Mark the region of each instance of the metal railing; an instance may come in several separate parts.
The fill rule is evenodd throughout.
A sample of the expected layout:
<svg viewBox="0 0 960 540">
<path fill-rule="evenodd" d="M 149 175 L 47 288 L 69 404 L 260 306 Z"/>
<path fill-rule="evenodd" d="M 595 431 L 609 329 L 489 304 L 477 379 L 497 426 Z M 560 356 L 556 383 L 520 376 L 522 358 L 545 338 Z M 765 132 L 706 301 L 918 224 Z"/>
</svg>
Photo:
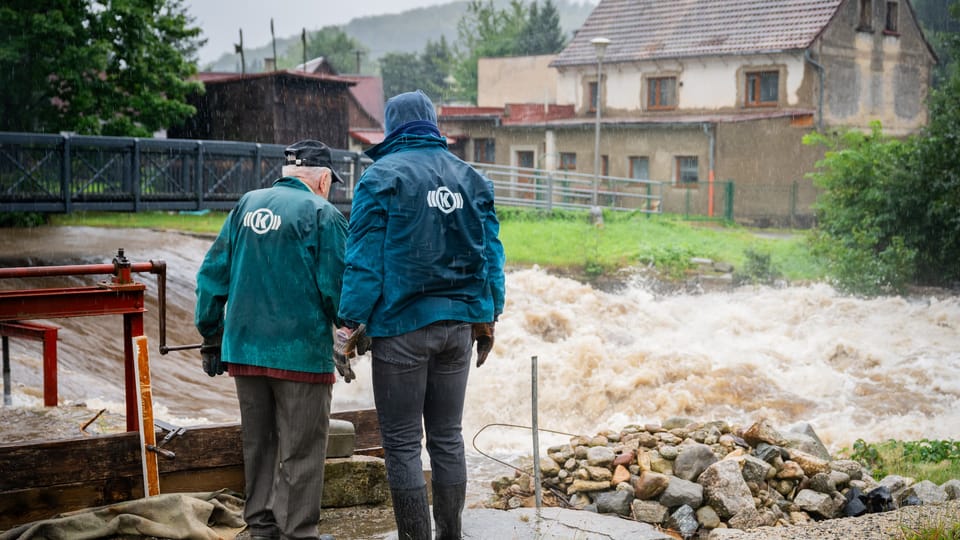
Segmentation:
<svg viewBox="0 0 960 540">
<path fill-rule="evenodd" d="M 74 211 L 209 210 L 229 210 L 247 191 L 269 186 L 281 173 L 284 145 L 243 142 L 40 134 L 0 132 L 0 211 L 69 213 Z M 591 174 L 505 166 L 483 163 L 472 163 L 494 183 L 498 205 L 544 208 L 584 209 L 592 206 L 595 178 Z M 663 182 L 601 175 L 596 188 L 597 205 L 607 209 L 662 213 Z M 348 213 L 354 187 L 363 171 L 372 162 L 360 153 L 334 149 L 338 172 L 346 181 L 345 185 L 335 184 L 329 200 Z"/>
<path fill-rule="evenodd" d="M 497 205 L 534 207 L 549 210 L 556 208 L 567 209 L 583 209 L 592 207 L 595 177 L 591 174 L 505 166 L 487 163 L 470 163 L 494 183 Z M 662 213 L 663 183 L 658 181 L 606 176 L 601 176 L 597 185 L 597 206 L 607 209 L 653 213 Z"/>
<path fill-rule="evenodd" d="M 243 194 L 250 190 L 269 186 L 281 173 L 284 145 L 242 142 L 37 134 L 0 132 L 0 211 L 53 212 L 67 213 L 88 210 L 114 211 L 230 209 Z M 335 185 L 330 198 L 335 204 L 348 206 L 356 180 L 370 160 L 355 152 L 334 150 L 338 171 L 348 185 Z"/>
</svg>

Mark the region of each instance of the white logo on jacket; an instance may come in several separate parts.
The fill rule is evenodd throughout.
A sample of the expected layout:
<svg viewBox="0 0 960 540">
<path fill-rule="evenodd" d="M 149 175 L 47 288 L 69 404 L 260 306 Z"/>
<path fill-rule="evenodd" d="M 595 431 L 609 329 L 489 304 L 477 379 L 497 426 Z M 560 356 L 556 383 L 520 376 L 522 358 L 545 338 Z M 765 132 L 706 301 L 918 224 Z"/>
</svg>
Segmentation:
<svg viewBox="0 0 960 540">
<path fill-rule="evenodd" d="M 249 228 L 257 234 L 264 234 L 272 230 L 280 229 L 281 221 L 281 216 L 274 214 L 269 208 L 261 208 L 254 211 L 248 212 L 244 215 L 243 222 L 243 226 Z"/>
<path fill-rule="evenodd" d="M 440 209 L 443 213 L 448 214 L 457 209 L 463 208 L 463 198 L 461 194 L 452 192 L 444 185 L 439 188 L 428 192 L 427 197 L 428 206 Z"/>
</svg>

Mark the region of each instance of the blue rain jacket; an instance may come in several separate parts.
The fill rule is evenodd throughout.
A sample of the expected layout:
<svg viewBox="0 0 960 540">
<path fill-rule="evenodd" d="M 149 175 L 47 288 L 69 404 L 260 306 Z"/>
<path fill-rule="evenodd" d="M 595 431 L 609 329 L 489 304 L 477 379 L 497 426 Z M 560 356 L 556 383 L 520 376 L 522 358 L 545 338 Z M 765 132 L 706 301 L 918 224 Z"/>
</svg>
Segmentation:
<svg viewBox="0 0 960 540">
<path fill-rule="evenodd" d="M 468 164 L 450 153 L 436 126 L 435 110 L 427 97 L 418 91 L 391 98 L 385 112 L 388 135 L 384 142 L 365 152 L 375 161 L 363 174 L 354 193 L 346 251 L 346 266 L 339 315 L 345 321 L 367 324 L 367 333 L 373 337 L 397 336 L 442 320 L 489 323 L 502 313 L 505 295 L 504 256 L 494 204 L 493 184 Z"/>
<path fill-rule="evenodd" d="M 270 188 L 251 191 L 243 196 L 227 218 L 218 236 L 205 256 L 197 275 L 195 323 L 201 335 L 210 337 L 223 328 L 222 355 L 224 362 L 312 373 L 333 373 L 332 332 L 341 291 L 347 222 L 341 213 L 325 199 L 312 193 L 308 187 L 296 178 L 283 177 Z"/>
</svg>

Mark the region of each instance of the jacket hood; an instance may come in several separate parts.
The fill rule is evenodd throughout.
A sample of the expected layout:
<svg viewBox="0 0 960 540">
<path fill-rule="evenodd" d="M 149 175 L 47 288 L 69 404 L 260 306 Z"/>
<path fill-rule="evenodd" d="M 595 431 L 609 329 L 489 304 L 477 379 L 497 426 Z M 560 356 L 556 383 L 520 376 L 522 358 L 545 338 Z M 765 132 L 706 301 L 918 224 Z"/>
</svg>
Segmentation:
<svg viewBox="0 0 960 540">
<path fill-rule="evenodd" d="M 381 143 L 368 149 L 364 153 L 372 159 L 376 160 L 381 157 L 396 151 L 413 147 L 438 146 L 446 147 L 446 141 L 438 129 L 435 109 L 429 97 L 420 90 L 397 95 L 387 101 L 385 109 L 385 130 L 387 134 Z"/>
</svg>

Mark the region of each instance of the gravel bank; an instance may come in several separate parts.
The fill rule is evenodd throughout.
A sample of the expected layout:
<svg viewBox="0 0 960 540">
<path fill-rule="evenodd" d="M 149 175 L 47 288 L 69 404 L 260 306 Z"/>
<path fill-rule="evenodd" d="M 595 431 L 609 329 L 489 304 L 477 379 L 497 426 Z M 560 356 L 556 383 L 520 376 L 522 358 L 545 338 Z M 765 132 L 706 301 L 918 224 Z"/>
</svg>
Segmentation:
<svg viewBox="0 0 960 540">
<path fill-rule="evenodd" d="M 906 538 L 911 531 L 930 528 L 947 527 L 960 523 L 960 499 L 935 505 L 909 506 L 888 512 L 869 514 L 854 518 L 844 518 L 827 520 L 808 525 L 784 527 L 763 527 L 747 531 L 732 529 L 716 529 L 707 538 L 711 540 L 885 540 Z"/>
</svg>

